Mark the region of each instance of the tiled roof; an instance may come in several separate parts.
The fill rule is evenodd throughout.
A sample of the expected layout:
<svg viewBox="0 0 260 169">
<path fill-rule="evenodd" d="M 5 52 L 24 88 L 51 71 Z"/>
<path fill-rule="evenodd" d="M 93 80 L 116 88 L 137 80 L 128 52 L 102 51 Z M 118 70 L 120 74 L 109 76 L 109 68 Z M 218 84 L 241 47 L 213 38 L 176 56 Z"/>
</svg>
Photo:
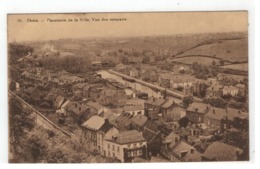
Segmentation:
<svg viewBox="0 0 260 169">
<path fill-rule="evenodd" d="M 180 158 L 184 161 L 201 161 L 201 154 L 199 152 L 198 153 L 194 147 L 184 141 L 180 140 L 182 141 L 180 141 L 173 146 L 172 146 L 171 150 L 174 154 L 179 156 L 179 158 Z M 178 154 L 183 151 L 187 151 L 187 154 L 185 156 L 181 157 Z M 193 150 L 193 152 L 190 151 Z"/>
<path fill-rule="evenodd" d="M 242 150 L 237 147 L 220 142 L 217 141 L 217 142 L 212 143 L 206 150 L 203 155 L 205 157 L 209 159 L 220 161 L 233 161 L 237 160 L 237 152 L 240 156 L 242 154 L 243 150 Z"/>
<path fill-rule="evenodd" d="M 66 108 L 67 110 L 72 112 L 77 115 L 80 115 L 88 109 L 87 107 L 79 103 L 74 101 L 70 101 L 65 107 L 64 105 L 65 110 Z"/>
<path fill-rule="evenodd" d="M 174 132 L 171 132 L 167 137 L 166 135 L 165 141 L 166 143 L 170 143 L 176 139 L 174 138 L 178 138 L 179 140 L 180 136 Z"/>
<path fill-rule="evenodd" d="M 89 120 L 88 120 L 82 124 L 83 127 L 94 130 L 98 130 L 102 127 L 105 122 L 105 121 L 102 117 L 96 116 L 91 117 Z"/>
<path fill-rule="evenodd" d="M 161 106 L 164 108 L 168 108 L 174 104 L 174 101 L 172 100 L 168 100 Z"/>
<path fill-rule="evenodd" d="M 151 99 L 145 102 L 145 103 L 155 106 L 161 106 L 162 104 L 166 102 L 166 100 L 162 99 Z"/>
<path fill-rule="evenodd" d="M 99 132 L 104 133 L 104 134 L 108 132 L 112 127 L 113 129 L 113 125 L 108 122 L 105 121 L 104 125 L 99 129 Z"/>
<path fill-rule="evenodd" d="M 103 106 L 97 102 L 89 101 L 86 105 L 94 109 L 99 110 L 102 108 L 103 108 Z"/>
<path fill-rule="evenodd" d="M 124 106 L 123 110 L 127 112 L 128 111 L 133 111 L 140 110 L 144 110 L 143 106 L 141 105 L 137 105 L 133 106 Z"/>
<path fill-rule="evenodd" d="M 208 104 L 196 102 L 194 102 L 188 107 L 187 111 L 197 112 L 198 113 L 205 114 L 206 113 L 208 108 L 210 108 L 210 105 Z"/>
<path fill-rule="evenodd" d="M 225 117 L 227 116 L 226 109 L 219 108 L 213 107 L 211 108 L 210 108 L 209 112 L 204 116 L 207 117 L 217 120 L 220 120 Z"/>
<path fill-rule="evenodd" d="M 124 131 L 116 135 L 117 139 L 115 141 L 116 143 L 123 144 L 127 144 L 132 143 L 145 141 L 145 140 L 141 133 L 140 133 L 136 130 L 127 130 L 129 131 Z"/>
<path fill-rule="evenodd" d="M 144 125 L 146 122 L 148 118 L 145 116 L 140 114 L 136 116 L 131 119 L 133 123 L 140 127 Z"/>
</svg>

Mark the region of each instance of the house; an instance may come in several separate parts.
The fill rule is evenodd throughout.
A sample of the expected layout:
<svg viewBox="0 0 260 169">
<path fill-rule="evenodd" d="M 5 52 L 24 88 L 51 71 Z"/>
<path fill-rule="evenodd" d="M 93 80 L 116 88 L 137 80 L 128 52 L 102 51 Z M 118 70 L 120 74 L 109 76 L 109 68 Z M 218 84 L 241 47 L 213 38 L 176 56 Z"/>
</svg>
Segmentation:
<svg viewBox="0 0 260 169">
<path fill-rule="evenodd" d="M 82 127 L 83 133 L 85 138 L 87 139 L 88 143 L 88 147 L 93 150 L 98 150 L 97 141 L 98 143 L 97 134 L 99 129 L 105 124 L 105 120 L 103 118 L 96 115 L 89 119 L 81 125 Z"/>
<path fill-rule="evenodd" d="M 70 102 L 70 100 L 66 100 L 61 106 L 61 108 L 55 112 L 58 113 L 60 115 L 65 117 L 68 116 L 66 109 L 67 106 Z"/>
<path fill-rule="evenodd" d="M 162 139 L 161 150 L 160 149 L 161 154 L 165 156 L 168 159 L 172 158 L 171 157 L 171 152 L 169 148 L 172 143 L 174 145 L 178 143 L 180 139 L 180 136 L 176 133 L 174 132 L 172 132 L 164 138 Z"/>
<path fill-rule="evenodd" d="M 97 102 L 91 101 L 90 101 L 86 103 L 86 106 L 92 109 L 94 113 L 98 115 L 102 113 L 104 110 L 105 109 L 104 106 L 103 106 Z"/>
<path fill-rule="evenodd" d="M 161 74 L 159 77 L 159 86 L 166 88 L 170 88 L 171 86 L 171 78 L 174 76 L 171 74 Z"/>
<path fill-rule="evenodd" d="M 135 116 L 131 119 L 131 128 L 139 131 L 143 131 L 145 125 L 148 119 L 147 117 L 141 114 L 139 114 Z"/>
<path fill-rule="evenodd" d="M 146 158 L 147 156 L 147 144 L 141 133 L 136 130 L 127 130 L 129 131 L 124 131 L 119 133 L 112 136 L 112 138 L 105 138 L 104 141 L 104 155 L 109 158 L 116 158 L 120 160 L 122 162 L 132 162 L 135 157 L 139 157 Z"/>
<path fill-rule="evenodd" d="M 225 109 L 213 107 L 212 106 L 206 115 L 205 114 L 204 120 L 204 124 L 214 132 L 220 132 L 221 120 L 221 119 L 225 118 L 227 114 L 227 110 Z"/>
<path fill-rule="evenodd" d="M 211 107 L 209 112 L 205 115 L 204 122 L 209 128 L 214 128 L 218 129 L 219 132 L 224 132 L 224 130 L 229 129 L 233 127 L 239 130 L 247 130 L 248 128 L 248 113 L 243 112 L 240 110 L 232 108 L 228 108 L 224 109 L 221 108 Z"/>
<path fill-rule="evenodd" d="M 60 95 L 56 97 L 54 104 L 56 108 L 56 109 L 60 109 L 62 104 L 64 103 L 65 99 L 63 96 Z"/>
<path fill-rule="evenodd" d="M 187 88 L 192 87 L 195 82 L 195 80 L 192 76 L 186 75 L 175 75 L 171 77 L 170 82 L 170 87 L 174 89 L 183 88 Z"/>
<path fill-rule="evenodd" d="M 177 106 L 174 107 L 166 112 L 167 113 L 162 113 L 162 117 L 165 122 L 178 122 L 178 120 L 180 120 L 182 118 L 186 116 L 186 110 L 184 108 Z"/>
<path fill-rule="evenodd" d="M 219 85 L 213 85 L 209 87 L 206 89 L 206 95 L 211 96 L 221 97 L 223 93 L 223 86 Z"/>
<path fill-rule="evenodd" d="M 201 154 L 192 146 L 188 143 L 182 140 L 178 141 L 180 142 L 170 144 L 169 148 L 170 150 L 170 161 L 175 162 L 197 162 L 201 161 Z"/>
<path fill-rule="evenodd" d="M 207 78 L 207 84 L 210 86 L 217 86 L 218 84 L 218 82 L 217 78 Z"/>
<path fill-rule="evenodd" d="M 124 106 L 123 109 L 124 112 L 127 112 L 134 116 L 139 115 L 139 114 L 144 115 L 144 107 L 141 105 L 134 105 L 132 106 Z"/>
<path fill-rule="evenodd" d="M 242 95 L 243 97 L 245 95 L 246 89 L 246 85 L 244 84 L 238 84 L 235 86 L 238 90 L 238 94 Z"/>
<path fill-rule="evenodd" d="M 157 155 L 160 151 L 160 146 L 157 146 L 161 144 L 160 129 L 159 131 L 158 127 L 154 121 L 150 120 L 148 120 L 145 124 L 143 128 L 142 134 L 145 139 L 147 142 L 147 151 L 153 155 Z"/>
<path fill-rule="evenodd" d="M 87 95 L 88 95 L 88 91 L 89 87 L 86 83 L 79 83 L 72 85 L 71 89 L 74 97 L 83 97 Z"/>
<path fill-rule="evenodd" d="M 93 86 L 90 86 L 89 91 L 88 95 L 89 93 L 89 98 L 94 99 L 92 100 L 97 100 L 100 96 L 100 92 L 103 90 L 97 87 L 99 86 L 95 85 L 92 85 Z"/>
<path fill-rule="evenodd" d="M 97 147 L 98 151 L 101 155 L 105 156 L 104 145 L 104 139 L 111 138 L 112 138 L 112 136 L 119 133 L 119 132 L 116 127 L 115 127 L 111 124 L 109 123 L 108 119 L 105 119 L 105 122 L 102 127 L 98 130 L 97 135 Z"/>
<path fill-rule="evenodd" d="M 71 101 L 62 107 L 62 112 L 64 109 L 66 113 L 64 114 L 69 115 L 78 123 L 81 124 L 86 120 L 88 119 L 91 113 L 89 108 L 88 107 L 84 105 L 74 101 Z"/>
<path fill-rule="evenodd" d="M 230 85 L 231 86 L 224 86 L 223 91 L 223 95 L 227 95 L 230 94 L 232 96 L 236 96 L 237 95 L 239 91 L 238 88 L 235 87 Z"/>
<path fill-rule="evenodd" d="M 208 104 L 196 102 L 194 102 L 190 105 L 189 105 L 188 109 L 186 111 L 186 115 L 188 119 L 192 122 L 196 124 L 201 123 L 205 122 L 204 121 L 204 116 L 209 110 L 211 106 Z"/>
<path fill-rule="evenodd" d="M 145 115 L 149 118 L 153 120 L 158 120 L 159 118 L 159 114 L 160 114 L 162 109 L 162 105 L 166 103 L 168 101 L 164 99 L 158 99 L 154 98 L 146 101 L 145 100 L 144 107 L 145 111 Z"/>
<path fill-rule="evenodd" d="M 202 157 L 202 161 L 238 161 L 240 156 L 243 152 L 240 148 L 230 145 L 217 141 L 215 142 L 214 142 L 210 145 L 208 147 L 204 153 L 203 153 Z"/>
<path fill-rule="evenodd" d="M 131 114 L 127 112 L 124 112 L 120 114 L 115 120 L 114 125 L 119 129 L 117 130 L 122 131 L 129 130 L 131 127 L 131 120 L 133 116 L 132 114 L 131 116 Z"/>
</svg>

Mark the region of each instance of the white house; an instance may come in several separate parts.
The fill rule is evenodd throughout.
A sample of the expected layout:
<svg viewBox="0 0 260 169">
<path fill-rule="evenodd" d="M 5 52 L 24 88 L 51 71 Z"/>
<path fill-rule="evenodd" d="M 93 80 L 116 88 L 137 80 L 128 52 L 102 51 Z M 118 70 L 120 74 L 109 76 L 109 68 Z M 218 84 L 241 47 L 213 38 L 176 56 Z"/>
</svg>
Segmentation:
<svg viewBox="0 0 260 169">
<path fill-rule="evenodd" d="M 147 143 L 145 139 L 143 137 L 141 133 L 140 133 L 136 130 L 128 130 L 114 135 L 110 138 L 106 137 L 104 139 L 104 156 L 112 158 L 116 158 L 120 160 L 122 162 L 132 162 L 132 160 L 136 157 L 143 157 L 143 158 L 147 157 L 146 150 L 147 152 Z"/>
<path fill-rule="evenodd" d="M 136 115 L 140 114 L 144 115 L 144 107 L 141 105 L 135 105 L 133 106 L 125 106 L 123 107 L 123 111 L 126 112 L 130 113 L 132 116 L 136 116 Z"/>
<path fill-rule="evenodd" d="M 239 90 L 239 89 L 233 86 L 224 86 L 223 91 L 223 95 L 227 95 L 230 94 L 232 96 L 236 96 L 238 94 Z"/>
</svg>

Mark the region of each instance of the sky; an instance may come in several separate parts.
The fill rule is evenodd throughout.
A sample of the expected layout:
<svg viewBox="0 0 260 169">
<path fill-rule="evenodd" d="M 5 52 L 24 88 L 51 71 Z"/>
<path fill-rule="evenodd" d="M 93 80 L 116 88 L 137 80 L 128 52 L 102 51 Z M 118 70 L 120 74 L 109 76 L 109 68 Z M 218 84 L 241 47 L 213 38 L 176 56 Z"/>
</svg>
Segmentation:
<svg viewBox="0 0 260 169">
<path fill-rule="evenodd" d="M 248 13 L 245 11 L 238 11 L 236 12 L 168 12 L 146 13 L 108 13 L 66 14 L 12 14 L 8 15 L 8 41 L 13 42 L 14 40 L 18 42 L 27 41 L 50 40 L 65 38 L 77 38 L 100 37 L 126 37 L 141 36 L 168 35 L 192 33 L 202 33 L 248 31 Z M 116 18 L 127 19 L 124 21 L 92 21 L 92 18 L 107 19 Z M 54 20 L 56 19 L 67 19 L 67 22 L 50 22 L 50 20 Z M 28 22 L 28 19 L 34 20 L 38 20 L 38 22 Z M 80 21 L 80 18 L 88 19 L 90 21 Z M 68 19 L 72 19 L 72 22 L 68 22 Z M 73 19 L 78 19 L 77 23 Z"/>
</svg>

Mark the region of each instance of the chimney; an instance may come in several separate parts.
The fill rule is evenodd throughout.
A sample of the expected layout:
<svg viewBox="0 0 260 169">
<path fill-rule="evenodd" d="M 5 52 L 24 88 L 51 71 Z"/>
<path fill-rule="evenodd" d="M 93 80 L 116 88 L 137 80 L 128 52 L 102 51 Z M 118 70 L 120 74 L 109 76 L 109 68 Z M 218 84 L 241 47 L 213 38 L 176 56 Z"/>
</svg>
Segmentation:
<svg viewBox="0 0 260 169">
<path fill-rule="evenodd" d="M 105 124 L 108 124 L 109 122 L 109 120 L 107 119 L 105 119 Z"/>
<path fill-rule="evenodd" d="M 112 138 L 112 140 L 116 142 L 116 141 L 118 137 L 117 135 L 113 135 Z"/>
</svg>

